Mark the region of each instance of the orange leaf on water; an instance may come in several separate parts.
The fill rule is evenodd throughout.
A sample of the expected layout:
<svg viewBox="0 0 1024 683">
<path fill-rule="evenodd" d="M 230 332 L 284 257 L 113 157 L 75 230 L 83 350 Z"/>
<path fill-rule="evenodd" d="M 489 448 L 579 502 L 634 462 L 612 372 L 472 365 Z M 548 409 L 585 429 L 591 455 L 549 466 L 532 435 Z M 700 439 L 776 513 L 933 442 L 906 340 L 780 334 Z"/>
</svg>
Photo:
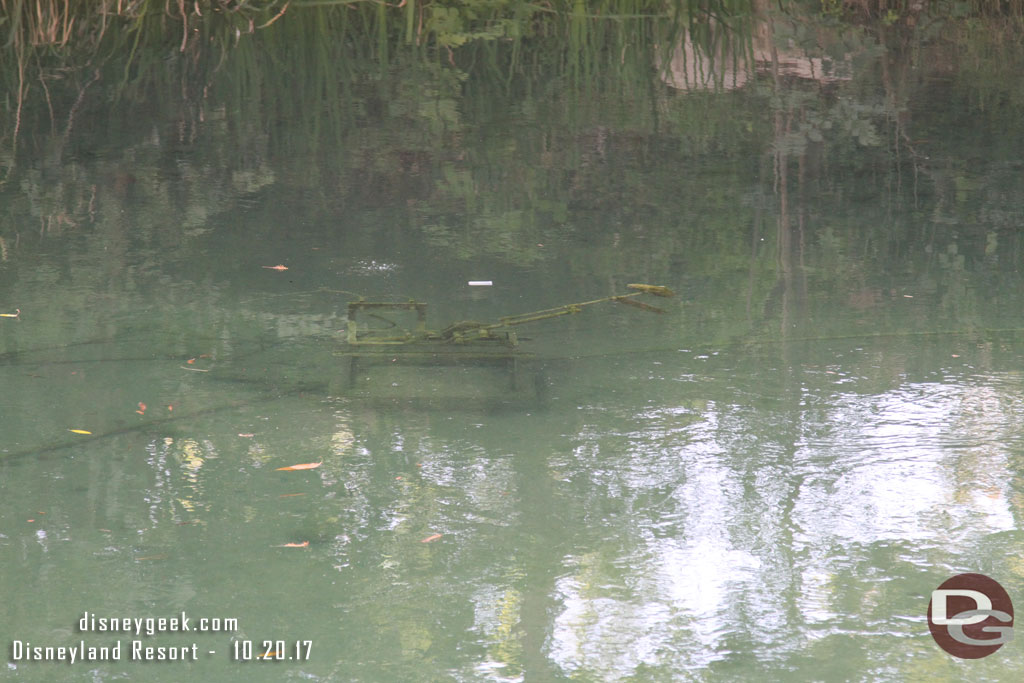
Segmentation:
<svg viewBox="0 0 1024 683">
<path fill-rule="evenodd" d="M 320 462 L 312 463 L 308 463 L 298 464 L 286 467 L 276 468 L 276 471 L 292 471 L 313 469 L 321 466 L 324 462 Z"/>
<path fill-rule="evenodd" d="M 187 364 L 193 364 L 196 362 L 196 358 L 191 358 L 186 361 Z"/>
<path fill-rule="evenodd" d="M 443 535 L 439 533 L 436 533 L 432 535 L 420 540 L 421 543 L 428 543 L 440 539 Z"/>
<path fill-rule="evenodd" d="M 270 269 L 278 271 L 284 271 L 289 269 L 285 266 L 281 264 L 277 264 L 279 265 L 271 266 L 262 266 L 262 268 L 266 269 Z"/>
</svg>

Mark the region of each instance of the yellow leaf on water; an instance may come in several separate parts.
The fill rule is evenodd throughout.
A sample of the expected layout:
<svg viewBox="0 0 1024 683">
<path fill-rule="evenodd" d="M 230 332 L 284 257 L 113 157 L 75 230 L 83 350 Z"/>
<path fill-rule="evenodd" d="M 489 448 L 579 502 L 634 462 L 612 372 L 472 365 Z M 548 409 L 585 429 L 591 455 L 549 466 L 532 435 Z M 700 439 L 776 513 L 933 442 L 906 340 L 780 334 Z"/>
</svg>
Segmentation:
<svg viewBox="0 0 1024 683">
<path fill-rule="evenodd" d="M 320 462 L 312 463 L 308 463 L 298 464 L 286 467 L 276 468 L 276 471 L 289 471 L 304 470 L 313 469 L 321 466 L 324 462 Z"/>
<path fill-rule="evenodd" d="M 627 288 L 663 297 L 674 297 L 674 292 L 667 287 L 663 286 L 645 284 L 634 283 L 630 284 L 626 284 Z"/>
<path fill-rule="evenodd" d="M 93 433 L 90 431 L 79 429 L 69 429 L 68 431 L 73 432 L 71 433 L 86 435 L 90 435 Z"/>
</svg>

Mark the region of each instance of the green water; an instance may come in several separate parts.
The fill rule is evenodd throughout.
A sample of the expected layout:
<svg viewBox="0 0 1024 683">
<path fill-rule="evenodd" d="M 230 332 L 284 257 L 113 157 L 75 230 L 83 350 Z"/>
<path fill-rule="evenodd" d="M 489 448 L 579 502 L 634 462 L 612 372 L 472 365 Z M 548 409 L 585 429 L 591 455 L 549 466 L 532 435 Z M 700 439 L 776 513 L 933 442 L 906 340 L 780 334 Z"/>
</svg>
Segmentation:
<svg viewBox="0 0 1024 683">
<path fill-rule="evenodd" d="M 983 572 L 1024 600 L 1024 309 L 1019 220 L 1024 210 L 1020 92 L 1009 79 L 977 79 L 966 43 L 919 40 L 922 53 L 864 49 L 841 80 L 755 76 L 746 87 L 718 92 L 670 87 L 652 68 L 646 85 L 612 83 L 581 94 L 539 76 L 529 91 L 492 87 L 478 71 L 399 69 L 361 81 L 329 105 L 302 89 L 315 77 L 295 75 L 294 92 L 264 93 L 241 112 L 224 82 L 192 112 L 88 101 L 72 134 L 28 126 L 2 194 L 0 313 L 0 351 L 0 633 L 7 656 L 0 678 L 47 681 L 792 680 L 1020 680 L 1024 666 L 1017 640 L 984 660 L 954 660 L 932 641 L 925 616 L 931 591 L 955 573 Z M 348 375 L 345 303 L 356 298 L 426 301 L 431 329 L 623 294 L 636 282 L 670 286 L 676 298 L 643 297 L 663 314 L 611 303 L 519 328 L 518 367 L 406 365 L 401 358 Z M 36 647 L 123 645 L 121 661 L 64 663 L 16 660 L 14 640 Z M 139 635 L 78 629 L 85 612 L 100 618 L 188 617 L 192 632 Z M 197 662 L 132 662 L 132 640 L 144 647 L 196 647 Z M 273 98 L 322 120 L 274 118 Z M 957 68 L 928 59 L 929 49 L 965 56 Z M 1023 54 L 1004 45 L 997 63 L 1012 71 Z M 203 619 L 238 620 L 217 632 L 198 632 Z M 287 84 L 286 64 L 266 80 Z"/>
</svg>

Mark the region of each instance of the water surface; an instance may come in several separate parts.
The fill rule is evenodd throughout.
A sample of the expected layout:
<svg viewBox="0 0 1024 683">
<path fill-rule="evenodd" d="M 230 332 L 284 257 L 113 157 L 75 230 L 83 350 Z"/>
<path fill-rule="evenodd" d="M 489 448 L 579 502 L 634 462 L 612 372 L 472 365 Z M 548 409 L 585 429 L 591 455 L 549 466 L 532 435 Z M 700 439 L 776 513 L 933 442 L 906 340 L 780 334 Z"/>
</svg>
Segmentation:
<svg viewBox="0 0 1024 683">
<path fill-rule="evenodd" d="M 295 130 L 305 121 L 240 117 L 224 87 L 204 101 L 191 138 L 170 118 L 150 111 L 146 135 L 112 136 L 103 122 L 131 114 L 91 104 L 59 160 L 43 154 L 46 131 L 28 133 L 17 183 L 6 183 L 0 289 L 0 334 L 0 580 L 6 608 L 0 636 L 37 645 L 110 645 L 133 636 L 77 631 L 81 616 L 232 618 L 238 631 L 140 636 L 146 646 L 198 645 L 197 663 L 7 663 L 4 675 L 20 680 L 468 680 L 1015 680 L 1024 662 L 1015 643 L 980 661 L 956 661 L 934 645 L 925 622 L 930 592 L 955 573 L 981 571 L 1024 599 L 1021 516 L 1024 392 L 1020 256 L 1020 102 L 987 109 L 991 84 L 941 64 L 897 85 L 885 80 L 917 58 L 876 46 L 858 51 L 839 77 L 751 74 L 743 87 L 707 90 L 656 80 L 643 97 L 621 84 L 582 95 L 553 88 L 503 94 L 470 77 L 464 88 L 430 64 L 361 83 L 328 107 L 315 97 L 306 104 L 326 117 L 323 130 Z M 664 314 L 611 303 L 519 328 L 523 363 L 515 387 L 503 368 L 387 365 L 365 369 L 350 387 L 344 341 L 348 300 L 426 301 L 432 329 L 622 294 L 636 282 L 669 286 L 675 299 L 644 298 Z M 289 661 L 258 661 L 264 641 L 283 641 Z M 235 642 L 254 645 L 251 661 L 234 661 Z"/>
</svg>

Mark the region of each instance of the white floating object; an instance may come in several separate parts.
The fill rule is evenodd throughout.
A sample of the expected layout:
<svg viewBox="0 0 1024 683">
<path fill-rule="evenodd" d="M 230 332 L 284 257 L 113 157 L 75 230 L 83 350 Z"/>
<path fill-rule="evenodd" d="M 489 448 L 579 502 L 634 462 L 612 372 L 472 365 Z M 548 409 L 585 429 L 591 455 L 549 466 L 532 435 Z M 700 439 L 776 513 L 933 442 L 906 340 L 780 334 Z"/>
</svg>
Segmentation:
<svg viewBox="0 0 1024 683">
<path fill-rule="evenodd" d="M 468 282 L 468 286 L 492 286 L 493 282 L 490 280 L 473 280 Z"/>
</svg>

